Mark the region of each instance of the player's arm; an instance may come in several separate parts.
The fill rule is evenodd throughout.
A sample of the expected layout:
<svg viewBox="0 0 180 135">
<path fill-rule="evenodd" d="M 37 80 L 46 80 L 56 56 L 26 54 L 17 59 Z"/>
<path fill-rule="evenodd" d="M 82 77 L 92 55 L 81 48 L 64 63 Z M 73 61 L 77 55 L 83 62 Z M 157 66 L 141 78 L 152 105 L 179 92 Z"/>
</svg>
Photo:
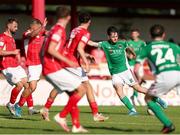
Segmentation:
<svg viewBox="0 0 180 135">
<path fill-rule="evenodd" d="M 88 61 L 86 57 L 86 55 L 84 51 L 84 49 L 85 43 L 81 41 L 80 41 L 78 45 L 77 50 L 80 55 L 80 56 L 82 59 L 85 65 L 85 71 L 88 72 L 90 71 L 90 69 Z"/>
<path fill-rule="evenodd" d="M 95 64 L 95 59 L 93 55 L 86 53 L 85 54 L 86 58 L 90 61 L 91 64 Z"/>
<path fill-rule="evenodd" d="M 99 43 L 97 42 L 95 42 L 91 40 L 90 40 L 86 43 L 90 46 L 97 47 L 99 47 Z"/>
<path fill-rule="evenodd" d="M 20 50 L 18 49 L 16 49 L 12 51 L 3 50 L 3 49 L 5 45 L 4 39 L 2 37 L 0 40 L 0 56 L 5 56 L 12 55 L 16 55 L 20 54 Z"/>
<path fill-rule="evenodd" d="M 19 51 L 21 50 L 17 49 L 13 51 L 8 51 L 0 49 L 0 56 L 4 56 L 13 55 L 17 55 L 21 52 Z"/>
<path fill-rule="evenodd" d="M 136 55 L 133 49 L 134 48 L 128 47 L 126 49 L 126 54 L 129 59 L 135 59 L 136 57 Z"/>
<path fill-rule="evenodd" d="M 45 28 L 47 24 L 47 19 L 46 17 L 42 25 L 43 26 L 38 27 L 37 29 L 32 31 L 30 30 L 28 30 L 26 35 L 27 39 L 29 37 L 33 37 L 37 36 L 41 31 L 43 33 L 45 30 Z"/>
<path fill-rule="evenodd" d="M 59 43 L 57 43 L 53 41 L 51 41 L 49 45 L 48 52 L 48 53 L 60 61 L 62 61 L 72 67 L 76 67 L 77 65 L 73 62 L 67 58 L 65 57 L 56 50 L 56 48 L 58 44 Z"/>
</svg>

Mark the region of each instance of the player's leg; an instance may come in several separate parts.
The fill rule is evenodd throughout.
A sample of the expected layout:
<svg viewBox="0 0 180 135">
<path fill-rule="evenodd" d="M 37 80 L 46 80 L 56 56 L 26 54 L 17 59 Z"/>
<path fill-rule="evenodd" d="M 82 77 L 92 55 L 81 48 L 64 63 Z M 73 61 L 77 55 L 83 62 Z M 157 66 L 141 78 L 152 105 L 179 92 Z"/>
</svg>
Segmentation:
<svg viewBox="0 0 180 135">
<path fill-rule="evenodd" d="M 23 87 L 23 82 L 22 84 L 21 79 L 18 73 L 19 73 L 19 67 L 12 67 L 14 68 L 9 68 L 2 70 L 2 72 L 5 77 L 10 85 L 13 85 L 11 86 L 15 85 L 15 86 L 12 90 L 9 103 L 8 102 L 6 106 L 7 108 L 11 114 L 15 115 L 15 111 L 14 104 L 19 93 Z M 26 74 L 25 75 L 26 77 Z"/>
<path fill-rule="evenodd" d="M 127 96 L 125 96 L 123 90 L 123 86 L 119 84 L 115 84 L 113 85 L 116 91 L 116 92 L 120 99 L 123 104 L 127 107 L 129 111 L 129 115 L 136 115 L 137 114 L 136 110 L 132 104 L 131 103 Z"/>
<path fill-rule="evenodd" d="M 32 94 L 30 94 L 27 99 L 28 113 L 29 115 L 38 114 L 39 112 L 40 111 L 34 108 L 33 98 Z M 38 81 L 34 80 L 30 82 L 29 81 L 29 86 L 31 90 L 31 92 L 34 92 L 37 86 L 37 82 Z"/>
<path fill-rule="evenodd" d="M 175 130 L 175 128 L 173 124 L 170 120 L 165 114 L 161 108 L 157 103 L 157 102 L 154 101 L 152 96 L 148 94 L 146 94 L 145 99 L 145 100 L 147 104 L 148 108 L 150 108 L 158 119 L 162 122 L 164 126 L 161 132 L 164 133 L 166 133 L 171 132 Z"/>
<path fill-rule="evenodd" d="M 120 99 L 123 104 L 127 107 L 129 111 L 129 115 L 135 115 L 137 114 L 136 110 L 132 104 L 131 103 L 127 96 L 125 95 L 123 91 L 123 87 L 124 83 L 123 76 L 127 76 L 123 74 L 125 73 L 120 73 L 118 74 L 114 74 L 112 77 L 112 81 L 114 89 L 115 87 L 116 92 Z"/>
<path fill-rule="evenodd" d="M 141 103 L 138 99 L 138 93 L 135 88 L 134 90 L 133 88 L 133 93 L 131 97 L 130 97 L 132 101 L 133 105 L 139 105 L 137 104 L 141 105 Z M 139 82 L 141 78 L 138 76 L 139 74 L 137 76 L 134 70 L 134 65 L 130 67 L 132 71 L 133 71 L 135 75 L 138 80 L 138 82 Z M 141 68 L 142 70 L 143 73 L 143 68 Z M 140 70 L 140 69 L 139 68 L 139 70 Z"/>
<path fill-rule="evenodd" d="M 41 64 L 39 65 L 28 66 L 28 78 L 29 86 L 31 90 L 31 93 L 32 93 L 36 90 L 37 84 L 40 79 L 41 74 L 42 70 L 42 66 Z M 33 103 L 33 99 L 32 94 L 31 94 L 30 94 L 27 99 L 27 105 L 29 110 L 28 111 L 29 115 L 31 115 L 39 113 L 39 110 L 36 110 L 34 107 Z"/>
<path fill-rule="evenodd" d="M 146 94 L 148 90 L 146 89 L 148 88 L 145 88 L 139 85 L 140 84 L 136 84 L 131 87 L 135 88 L 138 92 Z M 158 97 L 154 97 L 153 100 L 159 104 L 162 106 L 160 107 L 167 108 L 167 106 L 166 102 L 162 100 L 162 99 Z"/>
<path fill-rule="evenodd" d="M 12 89 L 11 93 L 10 100 L 7 104 L 6 106 L 9 111 L 12 115 L 15 115 L 15 110 L 14 105 L 18 95 L 23 87 L 23 84 L 20 82 L 19 81 L 13 89 Z"/>
<path fill-rule="evenodd" d="M 43 108 L 41 110 L 40 108 L 40 112 L 41 114 L 43 119 L 47 121 L 50 121 L 49 116 L 49 111 L 55 99 L 58 94 L 58 91 L 56 89 L 52 89 L 46 102 Z"/>
<path fill-rule="evenodd" d="M 21 81 L 22 79 L 21 83 L 22 81 L 24 89 L 23 91 L 20 98 L 18 103 L 15 104 L 15 109 L 16 115 L 17 117 L 21 117 L 22 113 L 22 109 L 21 108 L 27 100 L 28 96 L 31 94 L 31 90 L 27 81 L 27 78 L 22 78 Z"/>
<path fill-rule="evenodd" d="M 82 126 L 80 125 L 79 116 L 79 110 L 77 106 L 77 105 L 73 107 L 70 113 L 71 114 L 72 122 L 72 132 L 75 133 L 86 133 L 89 131 L 87 130 Z"/>
<path fill-rule="evenodd" d="M 54 118 L 57 123 L 66 131 L 69 132 L 70 130 L 67 125 L 66 121 L 66 117 L 71 111 L 73 107 L 77 105 L 78 102 L 86 92 L 86 88 L 83 83 L 82 85 L 82 81 L 81 77 L 78 76 L 70 72 L 65 69 L 61 69 L 61 70 L 55 72 L 47 75 L 46 78 L 54 87 L 54 88 L 58 90 L 59 93 L 62 93 L 64 91 L 73 92 L 73 93 L 69 98 L 68 102 L 61 112 L 56 115 L 55 116 Z"/>
<path fill-rule="evenodd" d="M 134 89 L 133 88 L 133 93 L 131 97 L 130 97 L 134 106 L 137 105 L 141 105 L 141 103 L 138 99 L 138 92 Z"/>
<path fill-rule="evenodd" d="M 74 106 L 76 106 L 79 101 L 84 95 L 86 92 L 85 88 L 82 83 L 77 89 L 69 98 L 68 102 L 64 108 L 63 108 L 61 112 L 56 115 L 55 116 L 54 118 L 57 123 L 67 132 L 71 131 L 70 130 L 67 125 L 66 121 L 66 117 L 71 111 Z"/>
<path fill-rule="evenodd" d="M 80 68 L 67 68 L 67 70 L 80 77 L 83 83 L 84 84 L 85 84 L 87 91 L 86 95 L 91 109 L 93 116 L 94 121 L 104 121 L 108 119 L 109 117 L 102 116 L 104 115 L 100 113 L 99 114 L 98 107 L 98 106 L 95 100 L 95 99 L 92 86 L 90 83 L 88 78 L 86 74 L 83 69 L 84 68 L 78 67 Z"/>
<path fill-rule="evenodd" d="M 103 116 L 100 112 L 99 114 L 98 107 L 98 106 L 95 100 L 95 99 L 92 86 L 89 81 L 82 82 L 85 84 L 85 85 L 87 89 L 86 95 L 91 109 L 93 116 L 94 121 L 104 121 L 108 119 L 110 118 L 108 117 Z"/>
<path fill-rule="evenodd" d="M 168 71 L 170 72 L 164 72 L 158 75 L 157 74 L 157 78 L 154 84 L 152 84 L 145 97 L 145 99 L 149 108 L 153 111 L 156 117 L 162 122 L 164 126 L 162 130 L 162 133 L 167 133 L 171 132 L 175 130 L 175 128 L 173 124 L 170 120 L 165 114 L 159 105 L 154 101 L 154 97 L 158 97 L 167 93 L 174 87 L 178 85 L 176 84 L 180 84 L 180 72 L 172 71 Z M 173 78 L 168 77 L 170 76 L 173 76 Z"/>
</svg>

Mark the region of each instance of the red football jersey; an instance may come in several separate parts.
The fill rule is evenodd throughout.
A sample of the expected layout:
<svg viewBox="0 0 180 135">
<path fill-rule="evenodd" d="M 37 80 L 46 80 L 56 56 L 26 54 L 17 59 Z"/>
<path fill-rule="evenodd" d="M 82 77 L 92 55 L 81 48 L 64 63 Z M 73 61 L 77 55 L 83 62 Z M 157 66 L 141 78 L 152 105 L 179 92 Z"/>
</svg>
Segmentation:
<svg viewBox="0 0 180 135">
<path fill-rule="evenodd" d="M 84 43 L 86 45 L 90 38 L 90 34 L 87 29 L 83 28 L 79 26 L 79 27 L 74 28 L 71 32 L 69 41 L 67 43 L 64 49 L 64 52 L 63 52 L 65 56 L 66 56 L 71 60 L 77 63 L 78 65 L 79 63 L 79 58 L 77 50 L 78 45 L 80 41 Z"/>
<path fill-rule="evenodd" d="M 44 37 L 43 38 L 42 34 L 40 34 L 34 37 L 28 38 L 27 35 L 29 33 L 28 31 L 24 33 L 23 36 L 23 41 L 24 47 L 26 58 L 26 65 L 30 66 L 33 65 L 37 65 L 41 64 L 40 59 L 40 58 L 39 54 L 43 43 Z"/>
<path fill-rule="evenodd" d="M 7 51 L 12 51 L 16 50 L 16 44 L 14 38 L 4 33 L 3 33 L 1 34 L 0 35 L 0 49 Z M 8 56 L 4 56 L 0 57 L 0 68 L 1 70 L 5 69 L 9 67 L 17 67 L 19 65 L 18 62 L 17 57 L 14 55 L 10 55 Z"/>
<path fill-rule="evenodd" d="M 66 40 L 66 35 L 65 28 L 61 26 L 61 25 L 57 23 L 56 25 L 52 27 L 50 31 L 47 39 L 45 45 L 44 49 L 43 66 L 43 74 L 46 75 L 50 73 L 56 72 L 57 71 L 61 69 L 62 68 L 61 63 L 59 60 L 55 58 L 47 52 L 48 46 L 49 48 L 49 43 L 52 41 L 57 43 L 56 50 L 60 52 L 61 53 L 62 53 L 62 49 L 65 44 Z"/>
</svg>

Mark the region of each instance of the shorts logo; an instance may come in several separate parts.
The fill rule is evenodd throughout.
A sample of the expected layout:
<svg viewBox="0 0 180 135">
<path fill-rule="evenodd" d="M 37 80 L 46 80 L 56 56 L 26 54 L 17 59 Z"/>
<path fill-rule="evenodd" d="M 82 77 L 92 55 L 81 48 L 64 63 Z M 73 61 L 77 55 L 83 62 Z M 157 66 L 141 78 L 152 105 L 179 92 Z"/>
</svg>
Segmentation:
<svg viewBox="0 0 180 135">
<path fill-rule="evenodd" d="M 133 81 L 132 77 L 130 80 L 129 78 L 130 83 L 134 82 Z"/>
</svg>

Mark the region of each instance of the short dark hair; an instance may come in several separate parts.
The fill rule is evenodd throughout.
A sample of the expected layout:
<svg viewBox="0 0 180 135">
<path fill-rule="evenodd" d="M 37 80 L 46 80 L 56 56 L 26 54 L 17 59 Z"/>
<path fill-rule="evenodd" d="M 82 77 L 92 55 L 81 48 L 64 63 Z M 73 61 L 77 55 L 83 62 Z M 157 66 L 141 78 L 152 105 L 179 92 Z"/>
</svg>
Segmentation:
<svg viewBox="0 0 180 135">
<path fill-rule="evenodd" d="M 30 24 L 32 25 L 33 24 L 38 24 L 42 25 L 42 22 L 38 19 L 36 18 L 34 18 L 32 19 Z"/>
<path fill-rule="evenodd" d="M 15 18 L 9 18 L 6 23 L 6 27 L 9 23 L 10 24 L 14 22 L 18 23 L 18 20 Z"/>
<path fill-rule="evenodd" d="M 163 26 L 159 24 L 157 24 L 153 25 L 150 29 L 150 33 L 152 38 L 161 37 L 162 37 L 163 33 L 165 32 L 165 30 Z"/>
<path fill-rule="evenodd" d="M 111 26 L 109 27 L 108 27 L 107 31 L 107 35 L 110 36 L 113 31 L 113 33 L 116 32 L 119 34 L 118 29 L 116 27 L 112 26 Z"/>
<path fill-rule="evenodd" d="M 138 32 L 139 34 L 140 30 L 136 28 L 132 28 L 134 29 L 131 29 L 131 33 L 134 32 Z"/>
<path fill-rule="evenodd" d="M 91 16 L 88 12 L 82 11 L 84 12 L 79 12 L 78 17 L 80 23 L 87 23 L 90 19 L 91 21 Z"/>
<path fill-rule="evenodd" d="M 64 18 L 70 15 L 70 9 L 68 7 L 64 6 L 60 6 L 56 8 L 56 14 L 57 18 Z"/>
</svg>

